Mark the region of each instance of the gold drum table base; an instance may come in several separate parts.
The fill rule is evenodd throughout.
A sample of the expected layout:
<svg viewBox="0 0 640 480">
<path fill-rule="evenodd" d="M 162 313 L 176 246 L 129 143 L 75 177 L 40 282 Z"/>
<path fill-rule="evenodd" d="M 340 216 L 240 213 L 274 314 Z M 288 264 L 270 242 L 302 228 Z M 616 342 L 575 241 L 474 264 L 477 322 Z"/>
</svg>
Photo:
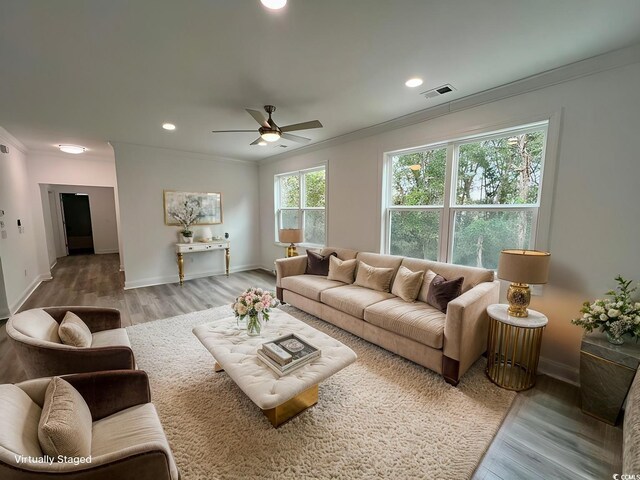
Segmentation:
<svg viewBox="0 0 640 480">
<path fill-rule="evenodd" d="M 519 391 L 527 390 L 535 385 L 537 369 L 544 326 L 538 327 L 524 327 L 502 322 L 490 316 L 487 357 L 488 357 L 486 372 L 489 379 L 499 386 L 510 390 Z"/>
</svg>

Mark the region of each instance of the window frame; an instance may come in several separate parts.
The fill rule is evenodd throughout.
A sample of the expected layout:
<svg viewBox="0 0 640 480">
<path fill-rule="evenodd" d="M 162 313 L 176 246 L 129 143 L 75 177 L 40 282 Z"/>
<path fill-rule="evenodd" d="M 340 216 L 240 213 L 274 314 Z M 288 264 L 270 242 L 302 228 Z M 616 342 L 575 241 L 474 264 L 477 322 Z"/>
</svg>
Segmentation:
<svg viewBox="0 0 640 480">
<path fill-rule="evenodd" d="M 546 247 L 546 239 L 540 240 L 540 214 L 543 207 L 543 195 L 546 185 L 553 186 L 553 174 L 546 171 L 550 167 L 549 136 L 557 137 L 554 116 L 540 120 L 504 128 L 489 129 L 484 132 L 461 136 L 444 141 L 433 142 L 422 146 L 391 151 L 384 154 L 383 189 L 383 212 L 381 252 L 389 255 L 391 248 L 391 216 L 393 211 L 440 211 L 440 226 L 437 261 L 451 263 L 453 258 L 455 214 L 460 211 L 534 211 L 529 241 L 532 249 Z M 533 204 L 476 204 L 460 205 L 456 204 L 458 166 L 460 145 L 534 132 L 544 131 L 543 153 L 540 168 L 540 182 L 537 202 Z M 444 186 L 443 206 L 401 206 L 392 204 L 393 186 L 393 158 L 402 155 L 447 147 Z"/>
<path fill-rule="evenodd" d="M 293 211 L 298 212 L 298 228 L 305 229 L 305 212 L 310 211 L 323 211 L 325 215 L 324 244 L 309 243 L 304 241 L 296 245 L 304 247 L 324 247 L 326 244 L 328 224 L 327 217 L 328 170 L 326 162 L 323 164 L 295 171 L 280 173 L 274 175 L 274 236 L 275 244 L 279 246 L 287 245 L 279 242 L 279 230 L 281 223 L 281 215 L 283 211 Z M 305 175 L 317 171 L 324 171 L 325 177 L 325 207 L 310 207 L 306 205 L 306 190 Z M 298 207 L 281 207 L 281 199 L 280 179 L 284 177 L 291 177 L 296 175 L 299 180 L 299 202 Z"/>
</svg>

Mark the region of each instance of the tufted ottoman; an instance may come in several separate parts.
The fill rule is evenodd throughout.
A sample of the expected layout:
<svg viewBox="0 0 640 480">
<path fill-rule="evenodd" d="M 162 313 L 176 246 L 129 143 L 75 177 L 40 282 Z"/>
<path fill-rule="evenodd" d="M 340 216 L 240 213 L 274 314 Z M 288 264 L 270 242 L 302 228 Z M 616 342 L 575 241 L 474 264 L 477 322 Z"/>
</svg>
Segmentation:
<svg viewBox="0 0 640 480">
<path fill-rule="evenodd" d="M 311 406 L 317 404 L 319 383 L 355 361 L 357 356 L 351 349 L 340 342 L 279 310 L 274 310 L 270 316 L 270 321 L 263 326 L 261 336 L 255 337 L 248 336 L 245 330 L 238 330 L 235 317 L 231 317 L 195 327 L 193 333 L 213 356 L 216 362 L 215 371 L 224 370 L 248 397 L 260 408 L 275 428 Z M 321 350 L 321 356 L 287 375 L 280 377 L 257 358 L 256 350 L 264 343 L 289 333 L 296 333 Z"/>
</svg>

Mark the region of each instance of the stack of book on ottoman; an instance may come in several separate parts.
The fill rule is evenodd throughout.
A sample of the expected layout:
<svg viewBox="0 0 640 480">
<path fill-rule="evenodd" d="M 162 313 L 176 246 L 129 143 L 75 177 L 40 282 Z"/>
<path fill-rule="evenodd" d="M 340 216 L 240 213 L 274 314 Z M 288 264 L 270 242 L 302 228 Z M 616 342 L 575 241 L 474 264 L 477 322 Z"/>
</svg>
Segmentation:
<svg viewBox="0 0 640 480">
<path fill-rule="evenodd" d="M 310 344 L 305 340 L 294 334 L 289 334 L 272 341 L 264 343 L 257 351 L 257 357 L 281 377 L 307 364 L 321 355 L 321 351 L 317 348 Z"/>
</svg>

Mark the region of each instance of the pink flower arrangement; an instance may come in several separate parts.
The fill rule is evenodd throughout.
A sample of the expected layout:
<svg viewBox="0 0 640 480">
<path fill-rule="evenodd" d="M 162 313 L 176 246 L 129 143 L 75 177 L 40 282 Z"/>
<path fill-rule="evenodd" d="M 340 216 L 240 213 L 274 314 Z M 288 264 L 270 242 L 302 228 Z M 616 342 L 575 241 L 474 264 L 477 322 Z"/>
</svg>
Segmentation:
<svg viewBox="0 0 640 480">
<path fill-rule="evenodd" d="M 237 297 L 231 306 L 237 319 L 240 320 L 248 316 L 248 327 L 255 326 L 259 323 L 258 315 L 261 314 L 265 321 L 269 321 L 269 312 L 271 308 L 275 308 L 279 303 L 273 292 L 267 291 L 260 288 L 251 287 Z M 258 333 L 260 328 L 258 324 Z"/>
</svg>

